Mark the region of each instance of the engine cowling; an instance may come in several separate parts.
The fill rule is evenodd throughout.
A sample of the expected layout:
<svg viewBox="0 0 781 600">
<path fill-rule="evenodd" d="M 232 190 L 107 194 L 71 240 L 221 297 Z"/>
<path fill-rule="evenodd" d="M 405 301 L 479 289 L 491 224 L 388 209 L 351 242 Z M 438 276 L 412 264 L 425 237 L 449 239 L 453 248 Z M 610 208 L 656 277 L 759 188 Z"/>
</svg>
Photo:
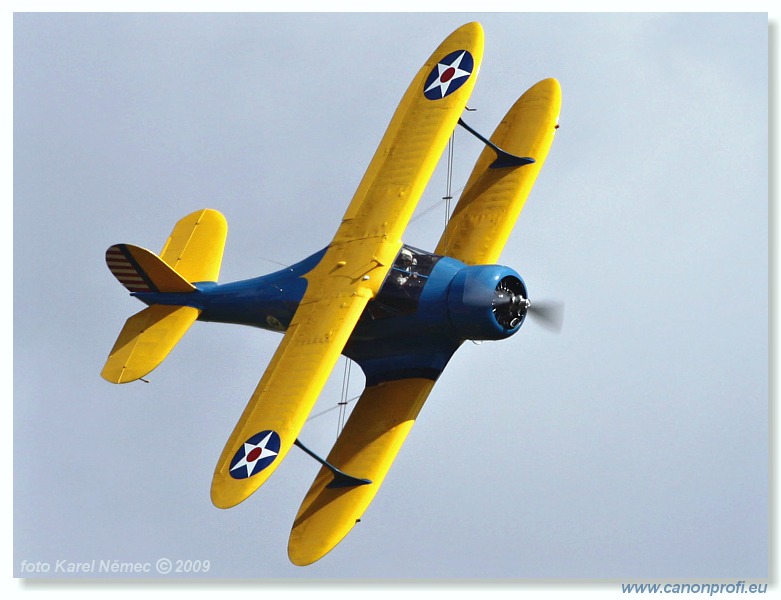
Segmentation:
<svg viewBox="0 0 781 600">
<path fill-rule="evenodd" d="M 527 291 L 523 280 L 514 270 L 498 265 L 480 265 L 463 268 L 457 273 L 451 282 L 448 293 L 448 310 L 450 320 L 459 338 L 474 340 L 495 340 L 507 338 L 517 332 L 523 323 L 530 303 L 527 299 Z"/>
</svg>

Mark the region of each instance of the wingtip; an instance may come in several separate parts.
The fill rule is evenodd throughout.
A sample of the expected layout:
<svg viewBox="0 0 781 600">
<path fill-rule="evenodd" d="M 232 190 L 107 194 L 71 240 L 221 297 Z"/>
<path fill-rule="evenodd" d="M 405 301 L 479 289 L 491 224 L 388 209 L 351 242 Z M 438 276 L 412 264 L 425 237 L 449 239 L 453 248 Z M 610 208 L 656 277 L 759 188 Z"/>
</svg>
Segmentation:
<svg viewBox="0 0 781 600">
<path fill-rule="evenodd" d="M 291 549 L 291 547 L 288 547 L 288 557 L 291 563 L 296 566 L 303 567 L 308 566 L 319 560 L 324 555 L 314 556 L 309 556 L 303 553 L 299 553 L 297 549 Z"/>
<path fill-rule="evenodd" d="M 472 21 L 463 25 L 458 29 L 472 31 L 472 32 L 481 34 L 484 33 L 484 30 L 481 23 L 477 21 Z"/>
<path fill-rule="evenodd" d="M 475 21 L 467 23 L 457 30 L 466 33 L 482 48 L 484 40 L 485 34 L 484 30 L 480 22 Z"/>
<path fill-rule="evenodd" d="M 241 479 L 236 479 L 218 469 L 214 471 L 210 492 L 210 497 L 214 506 L 221 509 L 226 509 L 231 508 L 239 504 L 245 500 L 255 492 L 265 480 L 266 478 L 253 480 L 249 478 Z"/>
<path fill-rule="evenodd" d="M 258 489 L 263 482 L 250 486 L 241 484 L 239 480 L 227 481 L 225 477 L 218 473 L 215 473 L 210 490 L 210 497 L 213 505 L 218 508 L 223 509 L 228 509 L 238 505 L 249 497 Z"/>
<path fill-rule="evenodd" d="M 222 490 L 216 488 L 213 485 L 210 492 L 211 503 L 217 508 L 222 509 L 228 509 L 233 507 L 240 503 L 243 500 L 237 500 L 223 493 Z"/>
<path fill-rule="evenodd" d="M 539 102 L 546 106 L 557 118 L 561 110 L 562 100 L 562 95 L 561 86 L 558 80 L 554 78 L 546 78 L 536 83 L 523 93 L 516 103 L 516 105 L 526 104 L 531 105 Z"/>
<path fill-rule="evenodd" d="M 473 54 L 478 53 L 474 57 L 478 66 L 481 60 L 484 43 L 485 34 L 482 26 L 479 22 L 475 21 L 464 24 L 456 29 L 449 35 L 445 38 L 435 54 L 437 54 L 436 59 L 440 58 L 439 51 L 441 47 L 453 43 L 459 46 L 464 46 L 469 47 Z"/>
<path fill-rule="evenodd" d="M 337 545 L 341 538 L 330 543 L 324 543 L 320 540 L 315 541 L 302 535 L 296 535 L 296 528 L 294 527 L 289 540 L 288 547 L 288 558 L 293 565 L 302 567 L 310 565 L 320 560 L 327 554 Z"/>
<path fill-rule="evenodd" d="M 539 81 L 529 88 L 528 92 L 532 92 L 543 93 L 547 95 L 561 96 L 561 86 L 559 81 L 555 78 L 551 77 Z"/>
</svg>

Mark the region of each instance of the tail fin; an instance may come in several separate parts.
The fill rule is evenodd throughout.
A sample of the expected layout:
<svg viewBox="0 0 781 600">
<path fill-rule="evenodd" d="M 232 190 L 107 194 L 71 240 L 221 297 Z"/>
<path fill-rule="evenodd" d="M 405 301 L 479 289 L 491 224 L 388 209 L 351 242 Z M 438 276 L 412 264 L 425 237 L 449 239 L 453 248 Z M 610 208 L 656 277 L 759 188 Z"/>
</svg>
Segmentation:
<svg viewBox="0 0 781 600">
<path fill-rule="evenodd" d="M 227 222 L 222 214 L 212 209 L 204 209 L 189 214 L 177 222 L 161 253 L 161 259 L 189 282 L 217 281 L 220 269 L 227 232 Z"/>
<path fill-rule="evenodd" d="M 116 244 L 106 251 L 106 261 L 111 273 L 132 293 L 189 293 L 197 291 L 191 282 L 217 281 L 219 273 L 227 231 L 226 219 L 217 211 L 206 209 L 189 214 L 177 222 L 159 257 L 149 250 L 128 244 Z M 101 373 L 103 378 L 113 383 L 124 383 L 142 378 L 160 364 L 199 316 L 201 311 L 193 307 L 154 304 L 134 315 L 127 320 L 112 349 Z"/>
</svg>

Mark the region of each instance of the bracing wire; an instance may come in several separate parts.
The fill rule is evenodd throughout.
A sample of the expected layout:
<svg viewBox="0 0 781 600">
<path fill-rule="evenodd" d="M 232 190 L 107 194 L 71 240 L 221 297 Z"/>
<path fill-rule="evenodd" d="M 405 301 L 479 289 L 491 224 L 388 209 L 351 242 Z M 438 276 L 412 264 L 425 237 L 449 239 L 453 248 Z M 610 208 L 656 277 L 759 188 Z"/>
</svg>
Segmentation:
<svg viewBox="0 0 781 600">
<path fill-rule="evenodd" d="M 455 133 L 455 128 L 448 142 L 447 163 L 446 193 L 443 199 L 445 202 L 445 219 L 443 236 L 445 246 L 447 246 L 447 226 L 449 221 L 451 208 L 452 192 L 453 163 L 454 159 Z"/>
<path fill-rule="evenodd" d="M 346 416 L 346 409 L 348 402 L 349 381 L 352 361 L 348 358 L 346 358 L 343 379 L 341 396 L 338 405 L 339 409 L 339 413 L 337 427 L 337 438 L 344 427 Z"/>
<path fill-rule="evenodd" d="M 413 217 L 410 221 L 410 223 L 416 221 L 434 210 L 438 209 L 442 204 L 446 203 L 447 199 L 443 197 L 438 201 L 421 212 Z M 460 191 L 464 188 L 460 188 L 457 192 Z"/>
<path fill-rule="evenodd" d="M 452 161 L 449 161 L 449 165 L 448 169 L 446 195 L 436 202 L 410 219 L 410 224 L 422 218 L 431 212 L 439 208 L 444 204 L 446 204 L 446 224 L 449 220 L 450 208 L 450 200 L 452 200 L 454 194 L 458 194 L 463 190 L 465 186 L 461 186 L 458 190 L 452 191 Z"/>
<path fill-rule="evenodd" d="M 259 257 L 260 259 L 270 263 L 278 265 L 286 268 L 290 266 L 289 264 L 284 263 L 271 259 L 263 257 Z"/>
<path fill-rule="evenodd" d="M 310 416 L 306 421 L 308 422 L 314 419 L 341 408 L 341 402 L 333 406 Z M 349 404 L 359 399 L 360 395 L 348 399 L 345 404 Z"/>
</svg>

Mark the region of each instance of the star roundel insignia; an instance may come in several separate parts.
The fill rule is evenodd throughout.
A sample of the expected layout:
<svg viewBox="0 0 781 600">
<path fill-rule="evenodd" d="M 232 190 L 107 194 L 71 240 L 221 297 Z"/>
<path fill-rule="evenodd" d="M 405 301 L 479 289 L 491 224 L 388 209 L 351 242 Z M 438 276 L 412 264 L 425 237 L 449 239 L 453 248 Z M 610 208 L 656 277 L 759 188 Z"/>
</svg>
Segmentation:
<svg viewBox="0 0 781 600">
<path fill-rule="evenodd" d="M 474 61 L 472 56 L 467 50 L 458 50 L 449 54 L 439 61 L 430 73 L 424 84 L 424 96 L 430 100 L 438 100 L 456 91 L 467 81 L 474 69 Z"/>
<path fill-rule="evenodd" d="M 280 437 L 275 431 L 267 430 L 254 435 L 244 442 L 235 454 L 230 464 L 230 475 L 235 479 L 242 479 L 250 477 L 258 473 L 270 465 L 277 457 L 280 447 Z"/>
</svg>

